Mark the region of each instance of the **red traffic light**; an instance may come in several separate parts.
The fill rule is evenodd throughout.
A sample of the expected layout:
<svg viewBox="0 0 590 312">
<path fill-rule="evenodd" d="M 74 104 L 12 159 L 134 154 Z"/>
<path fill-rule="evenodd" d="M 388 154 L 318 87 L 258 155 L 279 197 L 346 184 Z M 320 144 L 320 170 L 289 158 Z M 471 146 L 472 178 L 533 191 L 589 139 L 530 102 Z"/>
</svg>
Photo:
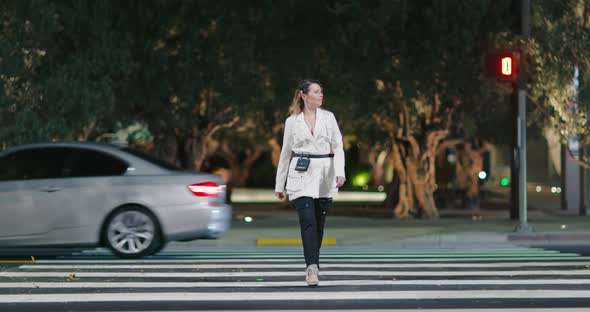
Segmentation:
<svg viewBox="0 0 590 312">
<path fill-rule="evenodd" d="M 486 55 L 486 62 L 487 72 L 488 76 L 500 82 L 512 82 L 517 80 L 520 62 L 520 56 L 519 51 L 505 50 L 503 51 L 495 51 L 491 52 Z"/>
<path fill-rule="evenodd" d="M 513 58 L 509 56 L 506 56 L 501 58 L 501 75 L 506 76 L 511 76 L 513 72 L 512 66 L 513 62 Z"/>
</svg>

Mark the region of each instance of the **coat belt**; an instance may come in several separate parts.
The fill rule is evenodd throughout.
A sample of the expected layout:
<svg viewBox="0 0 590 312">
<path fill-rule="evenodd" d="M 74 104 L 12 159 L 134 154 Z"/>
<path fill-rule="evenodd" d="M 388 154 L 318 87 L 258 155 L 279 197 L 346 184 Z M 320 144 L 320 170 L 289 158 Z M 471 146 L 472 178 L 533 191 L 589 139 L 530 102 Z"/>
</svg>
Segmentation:
<svg viewBox="0 0 590 312">
<path fill-rule="evenodd" d="M 333 158 L 334 156 L 334 154 L 321 154 L 315 155 L 311 154 L 307 154 L 293 153 L 293 157 L 299 157 L 316 158 Z"/>
</svg>

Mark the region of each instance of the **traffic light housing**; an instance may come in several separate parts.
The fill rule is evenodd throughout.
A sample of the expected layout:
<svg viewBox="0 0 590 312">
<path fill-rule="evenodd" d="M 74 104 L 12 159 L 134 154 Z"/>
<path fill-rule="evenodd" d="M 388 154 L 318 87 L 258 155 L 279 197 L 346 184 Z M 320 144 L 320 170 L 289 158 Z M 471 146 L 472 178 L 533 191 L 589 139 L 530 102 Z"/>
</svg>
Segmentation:
<svg viewBox="0 0 590 312">
<path fill-rule="evenodd" d="M 498 50 L 487 53 L 486 59 L 487 76 L 500 82 L 513 82 L 517 81 L 520 68 L 520 53 L 515 50 Z"/>
</svg>

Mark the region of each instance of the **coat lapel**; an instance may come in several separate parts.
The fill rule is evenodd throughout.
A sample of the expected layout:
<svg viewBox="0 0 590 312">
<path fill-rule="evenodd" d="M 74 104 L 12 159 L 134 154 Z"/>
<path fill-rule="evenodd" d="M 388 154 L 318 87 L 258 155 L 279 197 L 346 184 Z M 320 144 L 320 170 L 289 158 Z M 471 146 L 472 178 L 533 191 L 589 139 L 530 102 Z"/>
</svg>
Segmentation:
<svg viewBox="0 0 590 312">
<path fill-rule="evenodd" d="M 298 126 L 297 130 L 304 134 L 307 138 L 311 139 L 311 141 L 316 148 L 318 148 L 317 144 L 317 140 L 320 135 L 327 136 L 326 126 L 327 118 L 328 114 L 323 110 L 318 108 L 316 117 L 316 121 L 314 129 L 313 134 L 305 122 L 303 113 L 298 114 L 296 119 Z"/>
<path fill-rule="evenodd" d="M 305 121 L 304 118 L 303 112 L 302 112 L 298 115 L 297 116 L 297 122 L 298 126 L 297 131 L 298 131 L 303 134 L 307 137 L 313 141 L 315 141 L 315 139 Z"/>
<path fill-rule="evenodd" d="M 325 135 L 327 135 L 325 122 L 326 124 L 326 117 L 327 115 L 324 110 L 318 108 L 316 117 L 316 121 L 313 135 L 315 140 L 321 135 L 327 136 Z"/>
</svg>

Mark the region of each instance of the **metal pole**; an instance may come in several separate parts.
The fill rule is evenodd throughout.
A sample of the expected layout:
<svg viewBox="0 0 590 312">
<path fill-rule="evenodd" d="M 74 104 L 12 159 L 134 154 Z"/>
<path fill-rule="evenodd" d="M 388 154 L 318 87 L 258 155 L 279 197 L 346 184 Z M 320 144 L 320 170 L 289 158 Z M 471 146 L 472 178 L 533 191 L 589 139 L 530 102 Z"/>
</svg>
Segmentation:
<svg viewBox="0 0 590 312">
<path fill-rule="evenodd" d="M 585 185 L 587 182 L 585 178 L 586 172 L 585 168 L 583 166 L 579 166 L 579 179 L 580 183 L 579 192 L 579 215 L 581 216 L 585 216 L 587 215 L 586 206 L 585 191 L 586 187 Z M 586 155 L 585 146 L 581 145 L 580 149 L 579 150 L 580 159 L 581 159 Z"/>
<path fill-rule="evenodd" d="M 590 194 L 590 170 L 584 168 L 583 172 L 580 173 L 583 174 L 584 178 L 584 187 L 580 189 L 580 191 L 583 196 L 584 197 L 580 199 L 584 201 L 584 205 L 583 209 L 584 215 L 588 214 L 587 210 L 590 205 L 589 196 L 584 194 Z M 584 150 L 584 155 L 586 156 L 590 155 L 590 145 L 584 145 L 582 148 L 583 152 Z M 563 191 L 562 189 L 562 193 L 564 193 Z"/>
<path fill-rule="evenodd" d="M 527 95 L 526 88 L 526 79 L 525 58 L 524 51 L 520 51 L 520 60 L 518 86 L 518 133 L 519 167 L 519 223 L 516 229 L 519 232 L 528 232 L 532 231 L 532 227 L 528 225 L 527 214 L 527 177 L 526 144 L 527 140 L 526 135 L 526 99 Z M 530 0 L 521 0 L 521 27 L 523 39 L 527 39 L 530 34 Z"/>
<path fill-rule="evenodd" d="M 519 142 L 518 135 L 519 131 L 518 108 L 518 95 L 519 85 L 518 81 L 512 84 L 512 92 L 510 102 L 512 115 L 517 117 L 512 124 L 512 136 L 511 140 L 512 150 L 512 154 L 510 160 L 511 167 L 510 178 L 510 197 L 511 201 L 510 216 L 511 220 L 519 220 L 519 171 Z"/>
<path fill-rule="evenodd" d="M 521 232 L 529 232 L 533 230 L 528 223 L 527 212 L 527 180 L 526 151 L 526 90 L 520 88 L 518 92 L 518 100 L 519 114 L 518 121 L 519 125 L 518 130 L 518 138 L 519 160 L 520 165 L 519 170 L 519 224 L 517 227 L 516 231 Z"/>
</svg>

